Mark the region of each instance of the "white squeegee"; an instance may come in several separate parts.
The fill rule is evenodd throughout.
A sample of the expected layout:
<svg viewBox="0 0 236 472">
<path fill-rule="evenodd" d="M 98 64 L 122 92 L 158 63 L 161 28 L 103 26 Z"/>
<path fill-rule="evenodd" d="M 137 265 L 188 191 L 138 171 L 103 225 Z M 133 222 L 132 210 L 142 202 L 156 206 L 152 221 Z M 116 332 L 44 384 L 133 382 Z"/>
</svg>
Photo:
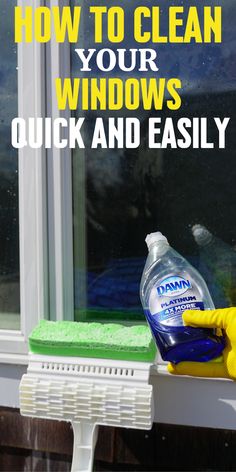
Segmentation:
<svg viewBox="0 0 236 472">
<path fill-rule="evenodd" d="M 98 425 L 104 425 L 140 429 L 151 429 L 154 415 L 153 404 L 152 386 L 149 384 L 150 368 L 153 363 L 93 358 L 67 357 L 35 354 L 31 353 L 29 357 L 29 364 L 27 372 L 22 378 L 20 386 L 20 407 L 22 415 L 33 417 L 71 422 L 74 432 L 74 444 L 72 468 L 72 472 L 91 472 L 93 467 L 93 461 L 98 429 Z"/>
</svg>

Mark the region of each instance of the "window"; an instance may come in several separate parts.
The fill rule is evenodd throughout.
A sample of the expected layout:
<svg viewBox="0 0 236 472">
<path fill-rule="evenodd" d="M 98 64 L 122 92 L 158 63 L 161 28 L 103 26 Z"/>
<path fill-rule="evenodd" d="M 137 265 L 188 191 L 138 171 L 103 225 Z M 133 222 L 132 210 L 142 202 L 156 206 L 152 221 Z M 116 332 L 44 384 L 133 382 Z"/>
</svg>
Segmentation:
<svg viewBox="0 0 236 472">
<path fill-rule="evenodd" d="M 179 116 L 194 117 L 212 117 L 231 116 L 226 150 L 208 149 L 204 150 L 148 149 L 146 139 L 147 119 L 157 113 L 143 111 L 141 107 L 132 113 L 124 109 L 114 113 L 114 117 L 138 116 L 141 120 L 143 133 L 140 149 L 76 150 L 71 157 L 71 150 L 20 150 L 17 157 L 6 143 L 11 116 L 55 118 L 59 115 L 55 93 L 55 77 L 81 76 L 74 48 L 66 44 L 20 44 L 17 53 L 13 43 L 5 41 L 16 0 L 1 0 L 1 46 L 0 56 L 3 70 L 7 67 L 7 78 L 0 74 L 1 131 L 0 232 L 0 262 L 1 280 L 0 297 L 8 282 L 15 285 L 10 307 L 0 301 L 1 388 L 0 393 L 0 405 L 17 406 L 19 380 L 28 361 L 28 335 L 40 318 L 80 320 L 93 319 L 113 319 L 144 320 L 138 293 L 139 283 L 147 252 L 144 241 L 146 233 L 160 229 L 168 238 L 171 244 L 199 268 L 208 283 L 216 305 L 235 304 L 235 208 L 235 164 L 234 160 L 235 138 L 235 58 L 234 31 L 236 4 L 231 0 L 224 5 L 224 40 L 222 44 L 198 46 L 193 45 L 157 46 L 160 72 L 167 77 L 177 76 L 183 79 L 182 104 L 181 112 L 171 112 L 176 121 Z M 210 426 L 235 427 L 231 408 L 235 395 L 233 382 L 175 378 L 163 374 L 152 378 L 156 391 L 157 421 Z M 193 236 L 193 228 L 196 224 L 204 226 L 217 238 L 214 257 L 199 246 Z M 90 19 L 84 2 L 83 31 L 79 47 L 92 47 Z M 106 119 L 108 112 L 86 112 L 89 123 L 85 138 L 89 139 L 94 120 L 99 115 Z M 63 0 L 34 0 L 33 6 L 65 4 Z M 3 162 L 12 185 L 2 189 Z M 209 139 L 216 140 L 216 130 L 210 123 Z M 123 2 L 128 13 L 138 4 Z M 157 114 L 163 119 L 171 114 L 165 109 Z M 164 0 L 159 1 L 161 8 L 164 12 L 169 7 Z M 219 272 L 229 274 L 223 281 L 218 279 Z M 6 282 L 4 270 L 5 266 L 10 274 Z M 115 70 L 113 74 L 121 78 L 120 70 Z M 78 109 L 74 116 L 86 115 Z M 158 366 L 159 372 L 165 374 L 165 368 Z M 25 5 L 25 0 L 17 0 L 18 5 Z M 213 0 L 211 5 L 220 5 L 219 0 Z M 132 47 L 128 40 L 122 47 Z M 199 398 L 204 398 L 205 402 L 199 405 Z M 13 239 L 7 242 L 9 231 Z M 145 4 L 152 7 L 153 3 L 149 0 Z M 10 211 L 4 214 L 5 204 Z M 127 12 L 128 28 L 130 17 Z M 186 405 L 186 398 L 192 399 Z"/>
<path fill-rule="evenodd" d="M 188 259 L 201 272 L 207 283 L 217 307 L 235 305 L 236 269 L 236 232 L 235 219 L 236 205 L 235 182 L 235 81 L 236 57 L 233 39 L 236 5 L 231 1 L 224 5 L 223 40 L 221 44 L 146 44 L 139 47 L 156 47 L 159 68 L 158 77 L 179 77 L 182 81 L 182 107 L 177 111 L 169 111 L 166 106 L 162 111 L 143 111 L 142 105 L 134 112 L 123 109 L 119 111 L 82 111 L 80 101 L 76 117 L 86 116 L 85 140 L 89 142 L 96 117 L 101 116 L 106 121 L 109 115 L 115 117 L 139 116 L 143 130 L 141 146 L 137 149 L 95 149 L 76 150 L 73 154 L 74 247 L 75 318 L 143 319 L 139 298 L 139 283 L 147 252 L 144 241 L 146 233 L 159 230 L 167 236 L 171 245 Z M 213 149 L 149 149 L 147 145 L 147 118 L 158 116 L 164 121 L 166 117 L 173 117 L 175 124 L 180 117 L 194 118 L 199 117 L 208 118 L 208 140 L 217 143 Z M 98 48 L 92 41 L 92 20 L 84 4 L 83 37 L 77 46 L 71 45 L 71 77 L 83 77 L 75 48 Z M 218 149 L 217 132 L 213 117 L 231 117 L 227 133 L 226 149 Z M 126 79 L 127 75 L 116 68 L 108 74 L 97 70 L 92 60 L 92 73 L 86 73 L 86 77 L 119 77 Z M 198 232 L 206 229 L 211 233 L 213 242 L 210 248 L 204 247 L 194 231 L 195 225 L 200 225 Z M 114 49 L 135 47 L 130 38 L 118 46 L 105 41 L 101 46 Z M 130 3 L 126 8 L 126 32 L 130 19 L 129 14 L 138 4 Z M 158 3 L 162 9 L 162 17 L 167 18 L 169 4 L 163 0 Z M 163 22 L 163 34 L 167 34 L 167 22 Z M 216 6 L 221 4 L 216 0 L 211 3 Z M 144 4 L 151 7 L 153 2 L 149 1 Z M 144 74 L 136 72 L 138 79 Z M 203 4 L 198 10 L 203 14 Z"/>
<path fill-rule="evenodd" d="M 144 243 L 145 233 L 159 229 L 168 237 L 172 245 L 198 267 L 207 281 L 217 306 L 233 303 L 235 279 L 233 267 L 229 270 L 231 279 L 226 281 L 224 290 L 219 291 L 216 263 L 209 263 L 194 239 L 192 229 L 198 223 L 225 242 L 224 251 L 234 251 L 234 185 L 233 160 L 234 138 L 233 128 L 234 116 L 234 67 L 235 55 L 232 44 L 233 16 L 234 5 L 224 7 L 224 40 L 222 44 L 156 46 L 159 67 L 163 77 L 181 77 L 183 83 L 181 111 L 171 112 L 174 120 L 183 115 L 189 117 L 206 116 L 211 124 L 214 116 L 231 116 L 226 150 L 207 150 L 148 149 L 146 128 L 148 117 L 157 115 L 155 111 L 143 111 L 142 106 L 133 112 L 123 109 L 113 113 L 114 117 L 139 116 L 143 132 L 141 146 L 137 149 L 119 149 L 75 150 L 71 159 L 70 150 L 34 151 L 30 149 L 19 153 L 19 183 L 14 174 L 15 195 L 13 205 L 15 230 L 10 232 L 16 240 L 7 246 L 15 265 L 11 275 L 18 273 L 15 292 L 19 283 L 17 213 L 17 197 L 19 184 L 21 280 L 21 319 L 19 313 L 19 296 L 11 297 L 11 304 L 14 300 L 18 306 L 15 310 L 18 324 L 1 326 L 27 333 L 39 318 L 48 316 L 52 319 L 83 319 L 94 318 L 144 320 L 139 298 L 139 283 L 147 252 Z M 55 92 L 55 77 L 64 76 L 82 77 L 79 67 L 79 61 L 74 51 L 75 45 L 71 45 L 71 64 L 68 44 L 58 45 L 52 40 L 48 45 L 22 44 L 18 50 L 18 67 L 15 59 L 16 50 L 6 56 L 11 59 L 12 80 L 6 84 L 12 91 L 12 116 L 16 115 L 16 96 L 17 90 L 15 69 L 18 68 L 18 103 L 20 116 L 59 116 Z M 91 19 L 83 7 L 83 33 L 78 47 L 92 47 L 91 34 Z M 106 119 L 111 113 L 106 111 L 84 112 L 77 109 L 76 116 L 85 115 L 89 118 L 85 139 L 89 139 L 94 121 L 98 115 Z M 15 2 L 4 2 L 4 8 L 12 10 L 6 14 L 12 18 Z M 130 5 L 125 19 L 128 25 L 135 5 Z M 164 120 L 171 113 L 165 108 L 157 114 Z M 209 139 L 215 139 L 216 130 L 210 125 Z M 108 74 L 96 71 L 93 63 L 94 76 L 101 78 Z M 125 78 L 116 68 L 111 76 Z M 120 45 L 126 48 L 132 47 L 131 39 Z M 24 340 L 24 352 L 27 352 L 27 334 Z M 72 207 L 74 228 L 72 248 Z M 12 319 L 4 314 L 5 323 Z M 17 155 L 11 159 L 17 166 Z M 168 8 L 163 0 L 163 13 Z M 39 0 L 35 4 L 35 8 L 43 3 Z M 74 253 L 74 275 L 72 259 Z M 137 79 L 143 75 L 137 72 Z"/>
<path fill-rule="evenodd" d="M 46 159 L 44 151 L 27 148 L 19 150 L 18 155 L 11 147 L 11 137 L 10 125 L 11 119 L 18 115 L 26 118 L 30 116 L 43 116 L 45 106 L 44 49 L 37 44 L 21 44 L 16 48 L 13 35 L 14 13 L 14 6 L 22 4 L 22 0 L 3 0 L 1 4 L 1 23 L 2 47 L 0 53 L 2 66 L 1 71 L 0 95 L 1 109 L 1 179 L 0 183 L 1 195 L 1 226 L 0 235 L 1 245 L 0 268 L 1 273 L 0 304 L 0 330 L 1 362 L 21 364 L 27 363 L 28 343 L 28 335 L 39 319 L 43 316 L 47 317 L 48 309 L 48 284 L 47 280 L 48 266 L 47 254 Z M 40 6 L 40 1 L 36 0 L 34 7 Z M 7 294 L 8 304 L 1 299 L 5 300 Z"/>
</svg>

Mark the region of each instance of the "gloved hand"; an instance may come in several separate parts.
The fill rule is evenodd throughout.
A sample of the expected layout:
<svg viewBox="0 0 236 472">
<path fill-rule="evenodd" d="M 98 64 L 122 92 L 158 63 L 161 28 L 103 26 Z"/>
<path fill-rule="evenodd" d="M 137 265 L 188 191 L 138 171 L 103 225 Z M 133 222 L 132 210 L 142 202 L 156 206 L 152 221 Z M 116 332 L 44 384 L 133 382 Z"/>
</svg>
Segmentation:
<svg viewBox="0 0 236 472">
<path fill-rule="evenodd" d="M 183 316 L 184 324 L 192 327 L 219 328 L 223 330 L 226 337 L 226 346 L 222 354 L 222 358 L 219 362 L 213 361 L 205 362 L 182 362 L 178 364 L 168 364 L 168 370 L 171 374 L 197 376 L 200 377 L 213 377 L 230 378 L 236 381 L 236 308 L 230 308 L 202 311 L 202 312 L 191 310 L 184 312 Z"/>
</svg>

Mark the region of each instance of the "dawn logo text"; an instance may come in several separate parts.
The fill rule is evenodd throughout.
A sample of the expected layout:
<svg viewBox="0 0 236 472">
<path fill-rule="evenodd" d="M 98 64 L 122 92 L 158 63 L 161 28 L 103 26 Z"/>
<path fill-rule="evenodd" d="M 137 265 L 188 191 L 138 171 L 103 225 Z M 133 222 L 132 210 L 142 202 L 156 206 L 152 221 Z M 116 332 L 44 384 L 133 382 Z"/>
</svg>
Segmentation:
<svg viewBox="0 0 236 472">
<path fill-rule="evenodd" d="M 169 297 L 183 294 L 184 293 L 188 290 L 192 288 L 191 283 L 190 281 L 181 277 L 177 276 L 173 276 L 167 278 L 162 281 L 161 285 L 157 287 L 157 290 L 158 296 L 167 296 Z"/>
</svg>

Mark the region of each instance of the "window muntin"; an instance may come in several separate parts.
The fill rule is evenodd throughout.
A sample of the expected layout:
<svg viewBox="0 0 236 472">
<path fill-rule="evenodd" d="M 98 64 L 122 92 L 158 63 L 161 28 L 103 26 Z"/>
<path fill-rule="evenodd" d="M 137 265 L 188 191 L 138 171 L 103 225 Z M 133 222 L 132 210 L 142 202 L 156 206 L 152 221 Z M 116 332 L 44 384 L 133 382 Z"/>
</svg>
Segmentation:
<svg viewBox="0 0 236 472">
<path fill-rule="evenodd" d="M 0 81 L 0 134 L 1 138 L 0 149 L 0 329 L 5 329 L 16 330 L 20 329 L 20 305 L 19 282 L 19 222 L 18 209 L 19 205 L 18 200 L 18 152 L 11 147 L 11 120 L 18 114 L 17 109 L 17 48 L 14 42 L 14 8 L 16 4 L 16 0 L 1 0 L 0 35 L 1 46 L 0 55 L 1 66 Z"/>
</svg>

